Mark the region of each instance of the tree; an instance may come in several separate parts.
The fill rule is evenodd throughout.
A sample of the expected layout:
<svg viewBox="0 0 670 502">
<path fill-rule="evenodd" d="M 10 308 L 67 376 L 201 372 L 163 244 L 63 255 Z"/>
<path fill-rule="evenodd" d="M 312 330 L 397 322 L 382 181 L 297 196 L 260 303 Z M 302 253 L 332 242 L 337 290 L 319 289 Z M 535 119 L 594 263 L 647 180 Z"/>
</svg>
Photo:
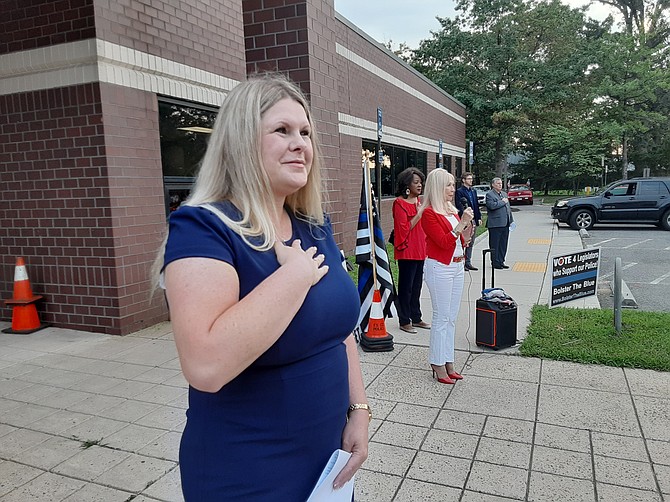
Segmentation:
<svg viewBox="0 0 670 502">
<path fill-rule="evenodd" d="M 614 147 L 621 147 L 621 177 L 627 179 L 630 160 L 629 152 L 632 144 L 634 149 L 638 149 L 645 135 L 652 130 L 665 127 L 667 123 L 667 114 L 661 113 L 657 101 L 670 90 L 670 78 L 666 69 L 661 68 L 655 61 L 656 50 L 641 44 L 638 36 L 621 33 L 607 34 L 603 39 L 602 57 L 599 66 L 594 71 L 599 81 L 596 91 L 595 113 L 609 129 L 618 133 L 618 141 Z"/>
<path fill-rule="evenodd" d="M 581 181 L 590 180 L 600 177 L 601 171 L 600 160 L 604 146 L 608 144 L 609 140 L 597 123 L 582 122 L 582 123 L 571 127 L 561 126 L 550 126 L 542 142 L 546 149 L 545 154 L 538 157 L 538 163 L 542 166 L 548 168 L 560 167 L 560 172 L 565 179 L 570 180 L 575 191 Z"/>
<path fill-rule="evenodd" d="M 400 42 L 397 49 L 393 48 L 394 43 L 392 39 L 390 39 L 382 45 L 391 52 L 397 57 L 406 61 L 411 57 L 411 48 L 404 42 Z"/>
<path fill-rule="evenodd" d="M 599 2 L 613 7 L 619 11 L 623 17 L 625 25 L 625 33 L 630 36 L 637 35 L 644 46 L 651 48 L 655 48 L 666 43 L 670 35 L 670 22 L 668 18 L 670 10 L 670 0 L 622 0 L 598 0 Z"/>
<path fill-rule="evenodd" d="M 461 0 L 456 9 L 462 13 L 452 20 L 439 18 L 442 28 L 429 39 L 422 42 L 411 58 L 411 63 L 414 67 L 465 104 L 468 110 L 467 137 L 476 143 L 478 163 L 483 158 L 492 160 L 496 175 L 502 176 L 506 166 L 507 155 L 517 148 L 519 137 L 532 138 L 540 122 L 557 120 L 565 114 L 567 108 L 583 102 L 582 88 L 574 83 L 583 81 L 589 62 L 585 49 L 586 38 L 583 32 L 584 18 L 582 9 L 572 9 L 555 0 L 547 3 L 518 0 Z"/>
<path fill-rule="evenodd" d="M 606 39 L 605 59 L 602 64 L 603 84 L 600 90 L 606 100 L 605 119 L 619 126 L 621 133 L 619 141 L 622 149 L 621 166 L 623 179 L 627 178 L 629 153 L 634 157 L 636 165 L 649 168 L 655 172 L 670 171 L 670 159 L 666 154 L 670 140 L 667 124 L 670 113 L 670 70 L 669 66 L 670 52 L 670 0 L 599 0 L 603 4 L 610 5 L 620 12 L 624 20 L 624 33 L 612 33 Z"/>
<path fill-rule="evenodd" d="M 572 9 L 556 1 L 526 0 L 459 0 L 455 19 L 439 19 L 442 28 L 411 53 L 410 64 L 467 106 L 467 138 L 475 142 L 475 173 L 492 167 L 497 176 L 505 175 L 510 152 L 521 153 L 526 161 L 513 169 L 524 177 L 553 183 L 590 178 L 600 169 L 602 157 L 620 162 L 622 176 L 627 177 L 629 161 L 660 174 L 670 171 L 670 136 L 668 125 L 670 114 L 670 31 L 668 19 L 670 0 L 599 0 L 617 9 L 625 16 L 624 32 L 616 31 L 612 16 L 602 22 L 585 18 L 584 9 Z"/>
</svg>

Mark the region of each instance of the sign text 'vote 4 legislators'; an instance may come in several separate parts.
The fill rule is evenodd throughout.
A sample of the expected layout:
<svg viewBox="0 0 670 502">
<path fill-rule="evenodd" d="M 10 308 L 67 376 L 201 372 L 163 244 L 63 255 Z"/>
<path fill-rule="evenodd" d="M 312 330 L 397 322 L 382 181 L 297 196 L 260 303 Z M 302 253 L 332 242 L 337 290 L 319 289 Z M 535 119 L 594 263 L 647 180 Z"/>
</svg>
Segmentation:
<svg viewBox="0 0 670 502">
<path fill-rule="evenodd" d="M 551 273 L 552 281 L 550 303 L 551 307 L 565 303 L 569 301 L 578 299 L 597 294 L 597 284 L 600 255 L 600 248 L 593 248 L 569 254 L 552 257 L 552 268 Z"/>
</svg>

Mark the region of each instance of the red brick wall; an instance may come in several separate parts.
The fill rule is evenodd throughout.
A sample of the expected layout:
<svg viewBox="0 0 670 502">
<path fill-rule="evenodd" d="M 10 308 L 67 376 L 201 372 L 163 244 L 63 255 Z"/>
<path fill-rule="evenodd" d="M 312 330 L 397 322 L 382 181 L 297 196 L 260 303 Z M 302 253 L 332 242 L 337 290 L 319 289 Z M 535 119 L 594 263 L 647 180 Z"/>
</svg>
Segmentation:
<svg viewBox="0 0 670 502">
<path fill-rule="evenodd" d="M 156 95 L 146 92 L 104 84 L 96 84 L 0 97 L 0 183 L 0 294 L 3 299 L 11 296 L 15 257 L 24 255 L 35 291 L 47 298 L 39 307 L 44 322 L 114 334 L 125 334 L 167 318 L 161 296 L 149 300 L 149 269 L 165 227 Z M 235 0 L 178 2 L 150 0 L 125 0 L 97 3 L 92 0 L 22 1 L 3 1 L 0 35 L 0 54 L 76 41 L 94 37 L 237 80 L 245 78 L 245 68 L 241 3 Z M 11 319 L 11 310 L 1 306 L 0 318 Z"/>
<path fill-rule="evenodd" d="M 165 59 L 220 74 L 236 80 L 244 79 L 245 73 L 242 16 L 240 1 L 230 0 L 211 2 L 195 0 L 188 2 L 179 2 L 152 0 L 123 0 L 100 2 L 89 0 L 3 0 L 0 21 L 0 54 L 8 53 L 88 39 L 96 37 L 103 40 L 161 57 Z"/>
<path fill-rule="evenodd" d="M 269 71 L 280 71 L 285 73 L 294 81 L 300 84 L 305 94 L 310 92 L 307 14 L 307 2 L 303 0 L 242 0 L 247 74 Z"/>
<path fill-rule="evenodd" d="M 43 312 L 42 321 L 65 326 L 86 326 L 109 329 L 118 313 L 114 292 L 116 284 L 108 184 L 99 87 L 94 84 L 5 96 L 0 96 L 0 183 L 2 187 L 0 203 L 0 252 L 2 270 L 0 289 L 3 298 L 11 297 L 15 257 L 25 257 L 34 292 L 45 296 L 46 300 L 37 307 Z M 11 311 L 3 306 L 2 318 L 11 317 Z"/>
<path fill-rule="evenodd" d="M 324 161 L 324 177 L 328 191 L 329 210 L 333 220 L 336 242 L 341 243 L 343 238 L 339 224 L 345 222 L 350 216 L 343 203 L 341 179 L 342 175 L 341 150 L 338 122 L 339 100 L 337 70 L 334 65 L 334 56 L 336 49 L 336 27 L 332 0 L 308 0 L 307 7 L 308 42 L 310 70 L 310 92 L 309 96 L 314 117 L 318 127 L 322 154 Z"/>
<path fill-rule="evenodd" d="M 104 137 L 107 153 L 107 179 L 110 197 L 110 224 L 112 228 L 112 243 L 115 263 L 114 268 L 116 288 L 113 292 L 118 304 L 118 334 L 127 334 L 165 319 L 164 303 L 161 295 L 157 295 L 151 303 L 148 293 L 151 289 L 150 268 L 166 227 L 160 151 L 157 98 L 155 94 L 113 85 L 101 84 L 101 97 L 104 120 Z"/>
<path fill-rule="evenodd" d="M 116 0 L 95 3 L 95 18 L 97 38 L 211 72 L 237 80 L 244 79 L 245 73 L 242 15 L 240 2 L 233 0 L 204 1 L 200 0 L 183 1 L 159 0 Z"/>
<path fill-rule="evenodd" d="M 62 326 L 116 334 L 127 334 L 166 317 L 159 300 L 150 306 L 147 292 L 149 288 L 148 271 L 164 226 L 164 217 L 156 100 L 154 95 L 119 87 L 89 84 L 79 86 L 0 97 L 0 260 L 0 294 L 3 299 L 11 298 L 16 257 L 24 256 L 34 293 L 46 296 L 38 306 L 42 321 Z M 10 320 L 12 312 L 2 304 L 0 316 Z"/>
<path fill-rule="evenodd" d="M 355 247 L 356 234 L 360 203 L 362 173 L 361 160 L 361 140 L 352 136 L 340 135 L 340 150 L 339 154 L 341 165 L 337 186 L 339 190 L 339 198 L 343 217 L 333 226 L 343 251 L 348 255 L 352 253 Z"/>
<path fill-rule="evenodd" d="M 87 39 L 95 37 L 95 29 L 93 0 L 3 0 L 0 5 L 0 54 L 3 54 Z"/>
</svg>

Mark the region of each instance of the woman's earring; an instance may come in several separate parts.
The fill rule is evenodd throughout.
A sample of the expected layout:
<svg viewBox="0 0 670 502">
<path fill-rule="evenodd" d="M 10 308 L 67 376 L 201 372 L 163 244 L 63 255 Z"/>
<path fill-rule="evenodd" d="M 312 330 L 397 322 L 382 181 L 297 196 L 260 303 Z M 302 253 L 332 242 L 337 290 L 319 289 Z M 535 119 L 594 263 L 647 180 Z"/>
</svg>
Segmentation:
<svg viewBox="0 0 670 502">
<path fill-rule="evenodd" d="M 408 197 L 410 194 L 410 190 L 408 189 L 406 189 L 405 193 Z"/>
</svg>

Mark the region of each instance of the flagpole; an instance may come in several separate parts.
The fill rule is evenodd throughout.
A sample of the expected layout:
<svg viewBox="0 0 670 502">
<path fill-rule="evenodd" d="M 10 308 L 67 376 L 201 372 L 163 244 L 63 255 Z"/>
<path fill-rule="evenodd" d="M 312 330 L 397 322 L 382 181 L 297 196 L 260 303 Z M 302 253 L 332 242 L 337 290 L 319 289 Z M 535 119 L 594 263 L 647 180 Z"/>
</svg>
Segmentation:
<svg viewBox="0 0 670 502">
<path fill-rule="evenodd" d="M 378 284 L 376 262 L 376 255 L 372 205 L 373 202 L 372 197 L 372 189 L 369 171 L 367 164 L 367 158 L 364 158 L 362 162 L 363 166 L 363 171 L 364 181 L 366 184 L 366 192 L 368 200 L 367 207 L 367 218 L 368 232 L 370 239 L 371 258 L 373 278 L 373 289 L 379 289 Z"/>
</svg>

